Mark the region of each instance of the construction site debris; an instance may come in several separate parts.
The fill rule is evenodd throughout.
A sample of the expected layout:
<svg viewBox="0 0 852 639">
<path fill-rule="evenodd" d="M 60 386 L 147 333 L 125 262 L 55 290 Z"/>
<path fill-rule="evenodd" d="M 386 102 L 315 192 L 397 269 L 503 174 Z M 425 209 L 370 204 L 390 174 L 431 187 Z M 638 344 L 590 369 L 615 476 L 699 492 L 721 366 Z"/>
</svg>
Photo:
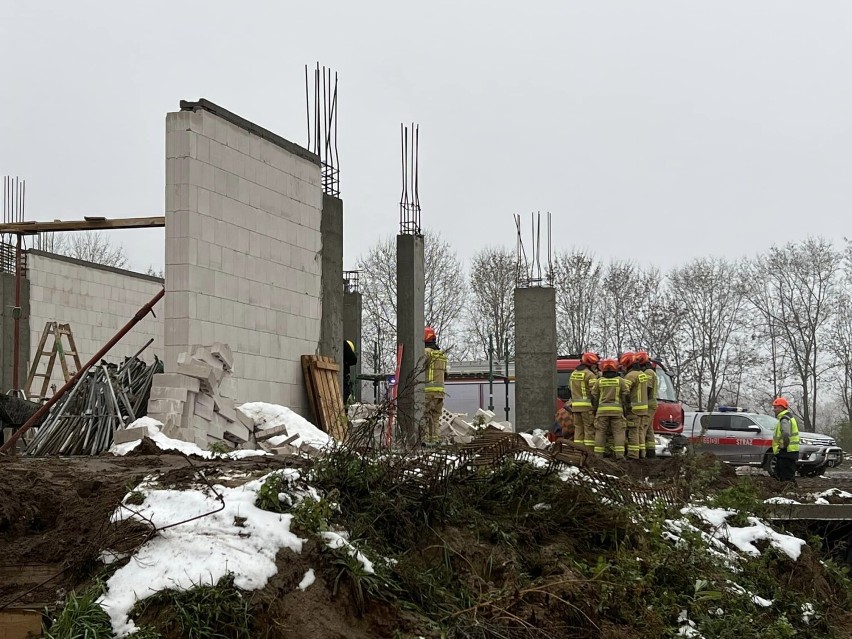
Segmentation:
<svg viewBox="0 0 852 639">
<path fill-rule="evenodd" d="M 149 415 L 163 424 L 164 435 L 193 443 L 205 450 L 213 444 L 229 448 L 253 446 L 251 442 L 252 430 L 238 421 L 233 398 L 221 396 L 220 389 L 233 396 L 233 355 L 228 344 L 215 343 L 211 346 L 193 345 L 189 351 L 178 355 L 176 373 L 163 373 L 155 377 L 148 410 Z"/>
<path fill-rule="evenodd" d="M 259 402 L 242 404 L 236 410 L 239 419 L 250 422 L 250 432 L 261 449 L 273 454 L 283 455 L 296 454 L 304 454 L 312 457 L 317 455 L 333 441 L 328 434 L 322 431 L 313 424 L 287 407 Z"/>
<path fill-rule="evenodd" d="M 154 363 L 149 365 L 136 357 L 127 358 L 120 366 L 104 362 L 91 368 L 53 407 L 25 449 L 28 455 L 64 455 L 97 454 L 106 450 L 113 444 L 115 433 L 141 416 L 145 415 L 154 377 L 163 370 L 162 362 L 155 357 Z"/>
<path fill-rule="evenodd" d="M 343 441 L 346 435 L 346 412 L 339 378 L 340 366 L 329 357 L 310 355 L 302 355 L 301 360 L 306 389 L 313 414 L 319 427 L 339 441 Z"/>
</svg>

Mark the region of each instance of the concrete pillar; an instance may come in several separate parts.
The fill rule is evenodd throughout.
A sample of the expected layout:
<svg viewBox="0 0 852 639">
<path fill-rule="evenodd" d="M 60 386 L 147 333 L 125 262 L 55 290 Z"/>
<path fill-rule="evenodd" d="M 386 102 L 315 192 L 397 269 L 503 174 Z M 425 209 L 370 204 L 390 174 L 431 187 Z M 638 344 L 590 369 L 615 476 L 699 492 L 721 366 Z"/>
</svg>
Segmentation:
<svg viewBox="0 0 852 639">
<path fill-rule="evenodd" d="M 525 432 L 536 428 L 549 429 L 555 419 L 557 391 L 556 361 L 557 357 L 555 289 L 547 287 L 515 288 L 514 298 L 515 320 L 515 403 L 515 432 Z"/>
<path fill-rule="evenodd" d="M 344 338 L 343 325 L 343 288 L 342 284 L 343 262 L 343 200 L 323 193 L 323 205 L 320 228 L 322 241 L 321 258 L 322 277 L 321 282 L 321 324 L 319 354 L 330 357 L 341 366 L 340 379 L 341 389 L 343 384 L 342 361 L 342 346 Z"/>
<path fill-rule="evenodd" d="M 397 404 L 398 425 L 405 438 L 405 443 L 412 446 L 419 442 L 422 426 L 424 398 L 424 374 L 422 363 L 424 356 L 424 346 L 423 342 L 425 281 L 424 264 L 424 239 L 422 235 L 397 235 L 397 342 L 402 344 L 404 348 L 399 383 L 399 400 Z"/>
<path fill-rule="evenodd" d="M 15 305 L 15 274 L 0 273 L 0 392 L 4 393 L 13 388 L 14 335 L 15 323 L 13 313 Z M 21 304 L 22 312 L 20 322 L 20 350 L 18 376 L 20 388 L 24 387 L 27 379 L 30 350 L 30 322 L 29 281 L 24 276 L 21 281 Z"/>
<path fill-rule="evenodd" d="M 361 402 L 362 384 L 356 381 L 357 376 L 361 374 L 363 359 L 368 352 L 361 340 L 362 330 L 362 295 L 358 292 L 350 292 L 346 291 L 343 295 L 343 340 L 350 340 L 355 344 L 358 357 L 358 361 L 352 373 L 355 401 Z"/>
</svg>

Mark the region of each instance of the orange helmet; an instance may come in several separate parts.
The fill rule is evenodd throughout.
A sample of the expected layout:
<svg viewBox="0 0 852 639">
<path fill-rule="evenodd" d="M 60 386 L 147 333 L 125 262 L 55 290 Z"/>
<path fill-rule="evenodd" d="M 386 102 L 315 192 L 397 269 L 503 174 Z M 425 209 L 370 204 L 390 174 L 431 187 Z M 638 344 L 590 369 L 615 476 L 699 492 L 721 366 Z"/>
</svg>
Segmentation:
<svg viewBox="0 0 852 639">
<path fill-rule="evenodd" d="M 779 397 L 774 400 L 772 404 L 773 408 L 779 408 L 788 409 L 789 405 L 788 401 L 783 397 Z"/>
<path fill-rule="evenodd" d="M 616 360 L 612 359 L 603 359 L 600 363 L 601 370 L 605 372 L 616 372 L 618 368 L 618 364 Z"/>
<path fill-rule="evenodd" d="M 588 366 L 592 366 L 598 363 L 600 360 L 599 356 L 595 353 L 591 352 L 587 352 L 582 354 L 581 359 L 582 364 Z"/>
<path fill-rule="evenodd" d="M 644 365 L 649 362 L 649 354 L 645 351 L 638 351 L 635 355 L 635 360 L 637 364 Z"/>
<path fill-rule="evenodd" d="M 430 327 L 424 327 L 424 342 L 431 342 L 436 340 L 436 333 L 434 329 Z"/>
<path fill-rule="evenodd" d="M 634 362 L 636 358 L 634 352 L 625 352 L 619 357 L 619 361 L 620 365 L 626 369 L 630 367 Z"/>
</svg>

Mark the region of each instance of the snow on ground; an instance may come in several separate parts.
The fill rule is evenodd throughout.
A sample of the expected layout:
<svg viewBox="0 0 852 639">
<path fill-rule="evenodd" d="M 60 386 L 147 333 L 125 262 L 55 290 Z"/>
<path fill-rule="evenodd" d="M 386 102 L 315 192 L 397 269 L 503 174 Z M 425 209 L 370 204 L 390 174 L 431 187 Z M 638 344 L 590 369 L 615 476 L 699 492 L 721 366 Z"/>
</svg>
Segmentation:
<svg viewBox="0 0 852 639">
<path fill-rule="evenodd" d="M 133 633 L 136 625 L 127 617 L 135 602 L 164 589 L 189 589 L 200 584 L 214 584 L 229 572 L 234 572 L 236 586 L 248 590 L 263 588 L 276 571 L 275 557 L 279 549 L 287 548 L 297 553 L 301 552 L 303 540 L 290 532 L 291 515 L 268 512 L 254 506 L 257 493 L 264 481 L 264 477 L 235 488 L 216 486 L 215 490 L 222 495 L 222 502 L 207 488 L 176 490 L 159 488 L 148 480 L 135 489 L 146 497 L 141 505 L 131 507 L 121 506 L 113 515 L 114 522 L 126 519 L 149 520 L 159 529 L 179 522 L 185 522 L 163 531 L 139 548 L 130 562 L 121 568 L 106 582 L 107 592 L 98 601 L 110 616 L 113 629 L 119 638 Z"/>
<path fill-rule="evenodd" d="M 355 557 L 362 565 L 366 573 L 371 574 L 375 572 L 373 563 L 347 540 L 344 535 L 338 532 L 327 531 L 322 533 L 322 537 L 326 541 L 328 548 L 337 549 L 346 547 L 349 555 Z"/>
<path fill-rule="evenodd" d="M 820 493 L 813 496 L 820 498 L 834 497 L 842 499 L 852 499 L 852 493 L 847 492 L 837 488 L 832 488 Z"/>
<path fill-rule="evenodd" d="M 682 610 L 678 618 L 678 623 L 681 624 L 678 631 L 677 636 L 681 636 L 696 639 L 703 639 L 702 635 L 696 630 L 696 624 L 688 618 L 688 614 L 686 610 Z"/>
<path fill-rule="evenodd" d="M 268 439 L 269 445 L 276 446 L 281 444 L 293 435 L 298 435 L 298 439 L 290 442 L 295 448 L 305 443 L 321 448 L 329 444 L 332 440 L 328 434 L 322 431 L 313 424 L 287 407 L 261 402 L 253 402 L 240 405 L 237 409 L 254 421 L 255 427 L 264 430 L 283 426 L 288 433 Z"/>
<path fill-rule="evenodd" d="M 788 555 L 792 560 L 797 560 L 801 553 L 802 547 L 806 545 L 805 541 L 793 536 L 779 533 L 758 518 L 748 517 L 749 526 L 741 527 L 732 526 L 727 523 L 727 518 L 735 513 L 731 510 L 701 506 L 689 506 L 681 509 L 681 513 L 685 515 L 693 514 L 713 528 L 712 534 L 717 539 L 727 542 L 735 547 L 740 551 L 752 556 L 760 556 L 760 551 L 753 543 L 762 540 L 767 540 L 772 546 Z"/>
<path fill-rule="evenodd" d="M 776 496 L 764 500 L 764 503 L 769 504 L 781 504 L 796 505 L 800 504 L 800 502 L 784 497 Z"/>
<path fill-rule="evenodd" d="M 809 624 L 811 619 L 815 616 L 816 613 L 814 607 L 811 603 L 805 603 L 801 605 L 802 619 L 805 624 Z"/>
<path fill-rule="evenodd" d="M 157 447 L 164 451 L 177 451 L 187 455 L 195 455 L 207 459 L 221 458 L 232 459 L 240 459 L 255 456 L 269 455 L 265 451 L 249 450 L 240 450 L 222 454 L 214 453 L 203 450 L 195 444 L 181 440 L 169 438 L 161 432 L 163 424 L 155 419 L 148 417 L 142 417 L 130 424 L 128 428 L 144 427 L 148 429 L 148 438 L 152 440 Z M 112 454 L 118 456 L 124 456 L 141 445 L 141 439 L 135 441 L 114 445 L 108 450 Z"/>
<path fill-rule="evenodd" d="M 298 585 L 298 588 L 303 591 L 305 590 L 315 582 L 315 574 L 314 569 L 309 569 L 305 574 L 303 578 Z"/>
<path fill-rule="evenodd" d="M 772 601 L 755 594 L 739 585 L 731 581 L 728 581 L 730 591 L 736 594 L 748 596 L 751 601 L 756 605 L 763 607 L 769 607 L 772 605 Z"/>
</svg>

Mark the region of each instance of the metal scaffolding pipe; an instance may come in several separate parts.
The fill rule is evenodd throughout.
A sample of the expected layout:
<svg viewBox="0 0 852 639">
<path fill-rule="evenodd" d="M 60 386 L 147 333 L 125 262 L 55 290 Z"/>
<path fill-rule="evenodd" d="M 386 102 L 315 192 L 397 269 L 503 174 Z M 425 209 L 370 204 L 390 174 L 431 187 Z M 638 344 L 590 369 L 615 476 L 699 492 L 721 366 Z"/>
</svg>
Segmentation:
<svg viewBox="0 0 852 639">
<path fill-rule="evenodd" d="M 126 325 L 121 329 L 79 370 L 17 431 L 0 448 L 0 453 L 4 453 L 13 447 L 18 439 L 44 416 L 57 401 L 82 378 L 85 373 L 109 352 L 120 340 L 125 335 L 149 313 L 153 313 L 153 308 L 165 294 L 165 290 L 161 289 L 148 303 L 144 305 Z"/>
</svg>

